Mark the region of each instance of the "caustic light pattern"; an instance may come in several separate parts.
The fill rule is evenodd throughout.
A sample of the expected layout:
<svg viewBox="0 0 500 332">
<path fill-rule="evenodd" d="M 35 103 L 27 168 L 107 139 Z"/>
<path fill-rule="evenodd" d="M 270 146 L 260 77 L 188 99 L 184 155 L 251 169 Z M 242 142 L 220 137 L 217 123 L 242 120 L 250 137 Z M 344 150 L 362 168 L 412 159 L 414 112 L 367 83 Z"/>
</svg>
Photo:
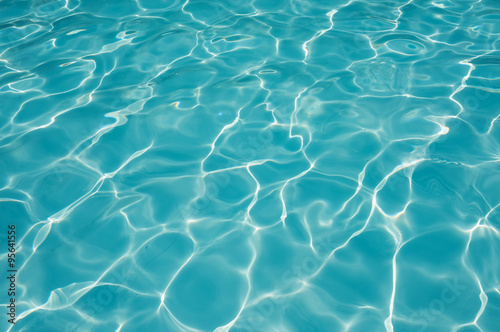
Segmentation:
<svg viewBox="0 0 500 332">
<path fill-rule="evenodd" d="M 234 332 L 381 331 L 500 332 L 500 65 L 500 2 L 496 0 L 232 0 L 31 0 L 4 0 L 0 4 L 0 196 L 2 278 L 0 330 L 31 332 L 130 332 L 197 331 Z M 9 279 L 7 230 L 15 225 L 15 277 Z M 11 299 L 15 300 L 15 325 L 8 321 Z M 16 296 L 6 294 L 12 280 Z"/>
</svg>

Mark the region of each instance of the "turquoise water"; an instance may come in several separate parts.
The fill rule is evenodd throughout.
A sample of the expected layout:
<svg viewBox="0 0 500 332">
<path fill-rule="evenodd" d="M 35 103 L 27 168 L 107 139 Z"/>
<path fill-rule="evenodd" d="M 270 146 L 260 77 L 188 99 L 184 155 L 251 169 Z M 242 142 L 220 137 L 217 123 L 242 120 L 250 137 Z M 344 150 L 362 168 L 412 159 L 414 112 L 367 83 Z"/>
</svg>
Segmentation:
<svg viewBox="0 0 500 332">
<path fill-rule="evenodd" d="M 496 0 L 312 1 L 298 0 L 210 1 L 206 0 L 38 1 L 0 1 L 0 197 L 2 277 L 0 330 L 34 332 L 82 331 L 159 332 L 165 331 L 266 332 L 298 331 L 413 331 L 500 332 L 500 107 L 500 3 Z M 7 224 L 16 226 L 16 324 L 7 322 Z"/>
</svg>

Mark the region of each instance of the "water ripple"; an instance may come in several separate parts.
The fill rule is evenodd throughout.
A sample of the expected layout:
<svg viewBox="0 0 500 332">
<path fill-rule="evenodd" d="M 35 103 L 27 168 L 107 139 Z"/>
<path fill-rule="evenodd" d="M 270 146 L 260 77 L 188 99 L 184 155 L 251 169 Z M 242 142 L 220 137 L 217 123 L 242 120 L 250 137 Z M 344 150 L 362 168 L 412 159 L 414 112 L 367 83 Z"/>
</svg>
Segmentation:
<svg viewBox="0 0 500 332">
<path fill-rule="evenodd" d="M 500 212 L 498 164 L 500 160 L 499 61 L 500 6 L 496 0 L 286 1 L 129 0 L 125 1 L 57 0 L 3 1 L 0 13 L 0 171 L 0 208 L 4 222 L 17 225 L 16 324 L 1 319 L 0 329 L 12 331 L 494 331 L 500 326 L 498 269 Z"/>
</svg>

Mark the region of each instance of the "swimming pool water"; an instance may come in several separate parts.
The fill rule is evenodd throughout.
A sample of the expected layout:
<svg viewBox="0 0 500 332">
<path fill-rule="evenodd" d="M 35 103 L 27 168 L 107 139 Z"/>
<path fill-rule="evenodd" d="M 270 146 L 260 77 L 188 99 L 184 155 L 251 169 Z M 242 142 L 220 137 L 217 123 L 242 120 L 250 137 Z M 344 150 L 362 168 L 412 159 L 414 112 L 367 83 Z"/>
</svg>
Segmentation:
<svg viewBox="0 0 500 332">
<path fill-rule="evenodd" d="M 157 332 L 168 331 L 263 332 L 350 331 L 411 331 L 500 332 L 500 93 L 500 2 L 496 0 L 285 0 L 108 0 L 5 0 L 0 3 L 0 197 L 2 277 L 2 316 L 0 330 L 32 332 L 75 331 Z M 8 225 L 16 226 L 16 324 L 8 323 L 8 240 Z"/>
</svg>

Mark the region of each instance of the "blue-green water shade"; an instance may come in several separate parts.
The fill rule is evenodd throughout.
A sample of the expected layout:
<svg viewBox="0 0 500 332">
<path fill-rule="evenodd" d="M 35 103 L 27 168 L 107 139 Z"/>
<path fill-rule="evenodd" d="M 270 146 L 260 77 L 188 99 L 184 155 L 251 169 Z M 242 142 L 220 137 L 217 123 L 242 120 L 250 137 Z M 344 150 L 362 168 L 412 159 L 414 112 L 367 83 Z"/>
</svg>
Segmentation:
<svg viewBox="0 0 500 332">
<path fill-rule="evenodd" d="M 500 220 L 500 52 L 500 4 L 497 0 L 323 1 L 193 1 L 140 0 L 134 1 L 0 1 L 0 205 L 2 262 L 7 262 L 7 225 L 17 225 L 16 325 L 11 325 L 3 312 L 0 330 L 32 332 L 77 331 L 161 332 L 166 331 L 298 331 L 376 331 L 500 332 L 499 234 Z M 2 277 L 1 304 L 8 304 L 6 277 Z"/>
</svg>

